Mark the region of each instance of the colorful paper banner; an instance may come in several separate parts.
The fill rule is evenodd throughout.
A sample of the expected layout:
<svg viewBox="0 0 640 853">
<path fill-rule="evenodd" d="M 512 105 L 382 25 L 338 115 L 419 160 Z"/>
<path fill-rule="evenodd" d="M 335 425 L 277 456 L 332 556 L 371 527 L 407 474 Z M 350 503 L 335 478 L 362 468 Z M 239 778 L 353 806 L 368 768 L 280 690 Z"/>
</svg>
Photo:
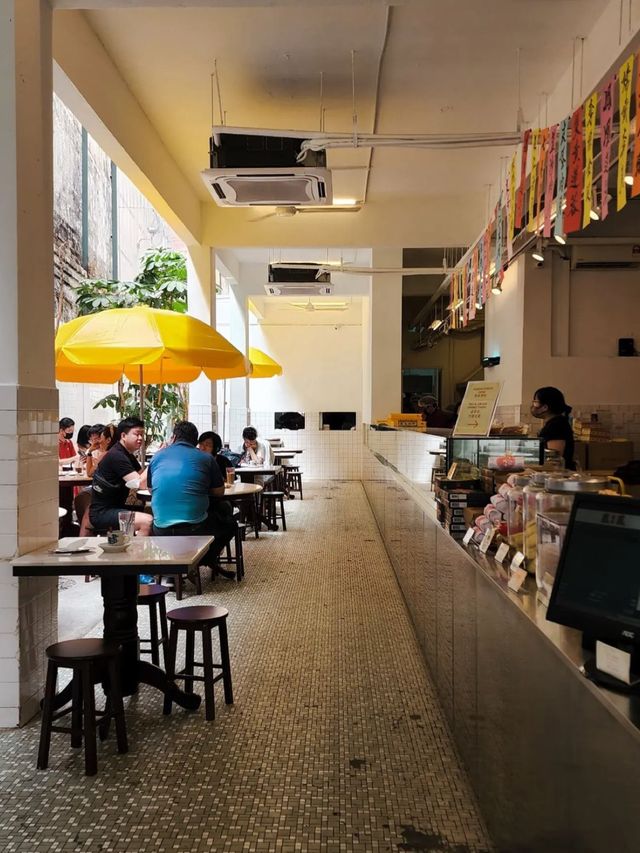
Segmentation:
<svg viewBox="0 0 640 853">
<path fill-rule="evenodd" d="M 547 165 L 546 182 L 544 196 L 544 215 L 543 236 L 547 238 L 551 237 L 551 216 L 556 172 L 557 156 L 558 124 L 550 127 Z"/>
<path fill-rule="evenodd" d="M 515 234 L 516 206 L 516 154 L 514 153 L 511 162 L 509 172 L 509 196 L 508 219 L 508 252 L 510 246 L 511 257 L 513 253 L 513 241 Z"/>
<path fill-rule="evenodd" d="M 532 142 L 531 167 L 529 184 L 528 205 L 527 230 L 531 231 L 535 230 L 535 205 L 537 189 L 538 160 L 539 156 L 539 145 L 541 137 L 541 132 L 538 128 L 533 131 Z"/>
<path fill-rule="evenodd" d="M 528 148 L 531 134 L 531 130 L 527 129 L 524 133 L 523 138 L 521 160 L 520 181 L 517 192 L 515 216 L 515 227 L 520 228 L 522 225 L 522 219 L 524 211 L 524 200 L 526 184 L 526 176 Z"/>
<path fill-rule="evenodd" d="M 535 230 L 536 232 L 540 230 L 542 208 L 542 202 L 546 173 L 547 149 L 549 138 L 549 129 L 545 128 L 541 132 L 540 159 L 539 159 L 537 180 L 536 189 L 536 213 Z"/>
<path fill-rule="evenodd" d="M 617 184 L 617 211 L 623 210 L 627 202 L 626 185 L 625 181 L 630 132 L 630 108 L 634 58 L 633 53 L 620 68 L 618 75 L 619 99 L 619 130 L 618 153 Z"/>
<path fill-rule="evenodd" d="M 564 219 L 565 232 L 570 233 L 581 229 L 583 178 L 584 160 L 583 137 L 583 109 L 582 104 L 573 114 L 571 118 L 571 135 L 569 147 L 568 181 L 567 192 L 567 201 Z"/>
<path fill-rule="evenodd" d="M 565 199 L 568 165 L 568 145 L 569 119 L 568 117 L 560 122 L 558 134 L 557 174 L 558 174 L 556 198 L 556 218 L 554 228 L 554 234 L 560 237 L 564 237 L 564 215 L 563 206 Z"/>
<path fill-rule="evenodd" d="M 485 262 L 485 276 L 483 284 L 484 298 L 483 300 L 485 305 L 489 297 L 491 282 L 491 274 L 490 270 L 491 266 L 490 256 L 491 250 L 492 224 L 491 221 L 487 226 L 484 234 L 485 252 L 484 250 Z"/>
<path fill-rule="evenodd" d="M 632 188 L 632 196 L 634 197 L 640 194 L 640 54 L 637 64 L 636 87 L 635 91 L 636 109 L 635 115 L 636 117 L 636 125 L 632 166 L 633 183 Z"/>
<path fill-rule="evenodd" d="M 583 186 L 583 199 L 582 228 L 587 227 L 590 223 L 591 219 L 590 215 L 593 204 L 593 143 L 595 135 L 596 121 L 598 110 L 598 93 L 594 92 L 584 103 L 584 130 L 585 156 Z"/>
<path fill-rule="evenodd" d="M 613 123 L 613 110 L 614 88 L 616 78 L 615 74 L 604 87 L 600 101 L 600 131 L 601 153 L 601 220 L 607 219 L 608 214 L 609 200 L 608 183 L 611 159 L 611 150 Z M 640 137 L 636 134 L 636 141 Z"/>
<path fill-rule="evenodd" d="M 478 255 L 477 248 L 475 248 L 472 254 L 472 261 L 470 265 L 471 273 L 470 296 L 469 319 L 471 320 L 475 319 L 477 308 L 476 309 L 477 297 Z"/>
<path fill-rule="evenodd" d="M 503 204 L 502 199 L 502 194 L 501 192 L 495 212 L 496 230 L 495 253 L 495 275 L 499 277 L 502 269 L 503 243 L 503 221 L 502 208 Z"/>
</svg>

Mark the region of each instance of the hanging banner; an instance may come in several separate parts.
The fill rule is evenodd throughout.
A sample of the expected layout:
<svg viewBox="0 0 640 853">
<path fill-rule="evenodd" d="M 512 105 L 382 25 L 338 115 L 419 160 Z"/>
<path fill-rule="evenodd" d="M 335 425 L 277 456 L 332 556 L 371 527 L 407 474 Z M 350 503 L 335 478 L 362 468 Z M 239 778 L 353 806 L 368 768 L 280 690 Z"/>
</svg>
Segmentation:
<svg viewBox="0 0 640 853">
<path fill-rule="evenodd" d="M 584 131 L 585 155 L 583 189 L 583 199 L 582 228 L 588 227 L 591 220 L 590 213 L 593 206 L 593 143 L 595 135 L 598 101 L 598 93 L 594 92 L 587 100 L 584 105 Z"/>
<path fill-rule="evenodd" d="M 632 196 L 634 197 L 640 194 L 640 54 L 637 64 L 637 71 L 635 95 L 636 109 L 636 126 L 632 164 L 633 185 L 632 186 Z"/>
<path fill-rule="evenodd" d="M 502 204 L 502 194 L 501 192 L 495 211 L 496 230 L 495 253 L 495 275 L 499 276 L 502 269 L 503 241 L 503 227 Z"/>
<path fill-rule="evenodd" d="M 508 248 L 511 247 L 511 256 L 513 252 L 513 240 L 515 236 L 516 204 L 516 155 L 514 152 L 509 169 L 509 198 L 508 221 Z"/>
<path fill-rule="evenodd" d="M 505 224 L 504 229 L 507 257 L 510 262 L 513 255 L 513 242 L 511 230 L 509 226 L 512 206 L 513 206 L 513 202 L 511 194 L 510 170 L 508 168 L 505 177 L 504 193 L 505 205 Z"/>
<path fill-rule="evenodd" d="M 551 218 L 555 184 L 557 158 L 558 124 L 550 127 L 547 163 L 546 182 L 544 194 L 544 213 L 543 236 L 547 238 L 551 238 Z"/>
<path fill-rule="evenodd" d="M 605 220 L 608 215 L 609 196 L 608 189 L 608 183 L 611 159 L 611 150 L 613 123 L 613 107 L 615 74 L 605 86 L 602 92 L 600 100 L 600 131 L 601 153 L 601 219 Z M 640 135 L 635 135 L 637 140 Z"/>
<path fill-rule="evenodd" d="M 629 144 L 630 130 L 629 125 L 634 55 L 632 54 L 620 68 L 618 75 L 619 99 L 619 131 L 618 154 L 617 185 L 617 212 L 625 207 L 627 200 L 625 177 L 627 172 L 627 155 Z"/>
<path fill-rule="evenodd" d="M 527 231 L 533 231 L 535 228 L 535 204 L 537 188 L 538 161 L 539 153 L 538 149 L 541 136 L 541 131 L 537 129 L 533 131 L 532 144 L 531 165 L 529 186 L 528 203 Z"/>
<path fill-rule="evenodd" d="M 564 218 L 564 227 L 566 234 L 579 230 L 581 226 L 584 156 L 583 143 L 583 109 L 582 105 L 572 114 L 570 133 L 568 175 L 566 208 Z"/>
<path fill-rule="evenodd" d="M 478 252 L 476 247 L 472 254 L 472 260 L 470 266 L 470 295 L 469 318 L 471 320 L 475 319 L 477 308 L 477 287 L 478 265 Z"/>
<path fill-rule="evenodd" d="M 485 250 L 484 248 L 485 264 L 485 276 L 483 286 L 483 301 L 486 305 L 488 299 L 491 287 L 491 263 L 490 259 L 492 230 L 492 223 L 490 222 L 487 226 L 484 237 Z"/>
<path fill-rule="evenodd" d="M 463 300 L 462 311 L 462 323 L 463 327 L 466 327 L 468 323 L 468 287 L 469 281 L 468 264 L 464 265 L 462 273 L 462 296 Z"/>
<path fill-rule="evenodd" d="M 535 231 L 538 232 L 541 228 L 542 201 L 545 184 L 548 143 L 549 139 L 549 129 L 546 128 L 541 131 L 541 138 L 540 157 L 538 167 L 538 172 L 536 190 L 536 212 Z"/>
<path fill-rule="evenodd" d="M 528 129 L 524 132 L 523 139 L 521 159 L 520 182 L 518 187 L 516 199 L 515 222 L 515 228 L 522 228 L 522 221 L 524 210 L 524 203 L 526 180 L 528 147 L 531 134 L 531 131 Z"/>
<path fill-rule="evenodd" d="M 557 172 L 558 176 L 556 198 L 556 218 L 554 228 L 554 234 L 562 238 L 564 235 L 564 215 L 563 206 L 565 199 L 568 163 L 568 142 L 569 118 L 567 117 L 559 124 L 558 137 Z"/>
<path fill-rule="evenodd" d="M 485 244 L 484 233 L 478 242 L 478 274 L 477 297 L 478 306 L 483 307 L 485 302 L 484 295 L 485 265 Z"/>
</svg>

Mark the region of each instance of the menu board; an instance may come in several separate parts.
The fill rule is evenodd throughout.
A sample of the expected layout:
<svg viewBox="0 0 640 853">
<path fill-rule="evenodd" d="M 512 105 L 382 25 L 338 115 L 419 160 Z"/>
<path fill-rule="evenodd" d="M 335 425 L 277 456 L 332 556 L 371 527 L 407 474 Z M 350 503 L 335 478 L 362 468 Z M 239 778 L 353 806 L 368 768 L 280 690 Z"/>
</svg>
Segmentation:
<svg viewBox="0 0 640 853">
<path fill-rule="evenodd" d="M 453 430 L 453 436 L 488 436 L 495 414 L 499 397 L 502 387 L 502 382 L 471 381 L 467 385 L 466 392 L 460 407 L 456 424 Z"/>
</svg>

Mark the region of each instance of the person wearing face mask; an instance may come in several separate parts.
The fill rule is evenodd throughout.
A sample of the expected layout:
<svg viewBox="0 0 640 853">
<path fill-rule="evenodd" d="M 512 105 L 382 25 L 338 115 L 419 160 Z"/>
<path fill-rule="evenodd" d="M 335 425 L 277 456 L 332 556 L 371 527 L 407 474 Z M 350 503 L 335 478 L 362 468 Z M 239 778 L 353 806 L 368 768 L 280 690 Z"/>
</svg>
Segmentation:
<svg viewBox="0 0 640 853">
<path fill-rule="evenodd" d="M 64 460 L 67 463 L 73 461 L 77 454 L 72 439 L 74 432 L 75 423 L 71 418 L 65 417 L 59 420 L 59 441 L 58 446 L 59 450 L 58 454 L 60 460 Z"/>
<path fill-rule="evenodd" d="M 550 386 L 545 386 L 537 390 L 534 395 L 530 410 L 533 417 L 543 420 L 543 425 L 538 434 L 543 441 L 546 449 L 554 450 L 564 458 L 565 466 L 568 470 L 575 470 L 574 451 L 574 436 L 568 417 L 572 409 L 566 403 L 563 393 L 557 388 Z"/>
</svg>

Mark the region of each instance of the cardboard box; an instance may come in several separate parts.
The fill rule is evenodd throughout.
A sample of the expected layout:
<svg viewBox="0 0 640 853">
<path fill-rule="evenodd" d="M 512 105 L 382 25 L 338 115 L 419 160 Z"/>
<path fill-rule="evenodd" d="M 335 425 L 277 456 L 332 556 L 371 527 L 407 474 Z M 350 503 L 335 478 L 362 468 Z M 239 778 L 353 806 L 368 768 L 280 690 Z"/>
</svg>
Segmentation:
<svg viewBox="0 0 640 853">
<path fill-rule="evenodd" d="M 588 467 L 587 462 L 587 450 L 588 446 L 587 442 L 576 440 L 574 447 L 574 459 L 581 470 L 587 470 Z"/>
<path fill-rule="evenodd" d="M 476 507 L 467 507 L 464 511 L 464 518 L 466 526 L 469 527 L 473 526 L 476 518 L 484 513 L 484 508 Z"/>
<path fill-rule="evenodd" d="M 622 439 L 624 440 L 600 441 L 592 441 L 587 444 L 587 466 L 588 470 L 608 470 L 613 471 L 633 458 L 633 444 L 630 440 Z"/>
</svg>

